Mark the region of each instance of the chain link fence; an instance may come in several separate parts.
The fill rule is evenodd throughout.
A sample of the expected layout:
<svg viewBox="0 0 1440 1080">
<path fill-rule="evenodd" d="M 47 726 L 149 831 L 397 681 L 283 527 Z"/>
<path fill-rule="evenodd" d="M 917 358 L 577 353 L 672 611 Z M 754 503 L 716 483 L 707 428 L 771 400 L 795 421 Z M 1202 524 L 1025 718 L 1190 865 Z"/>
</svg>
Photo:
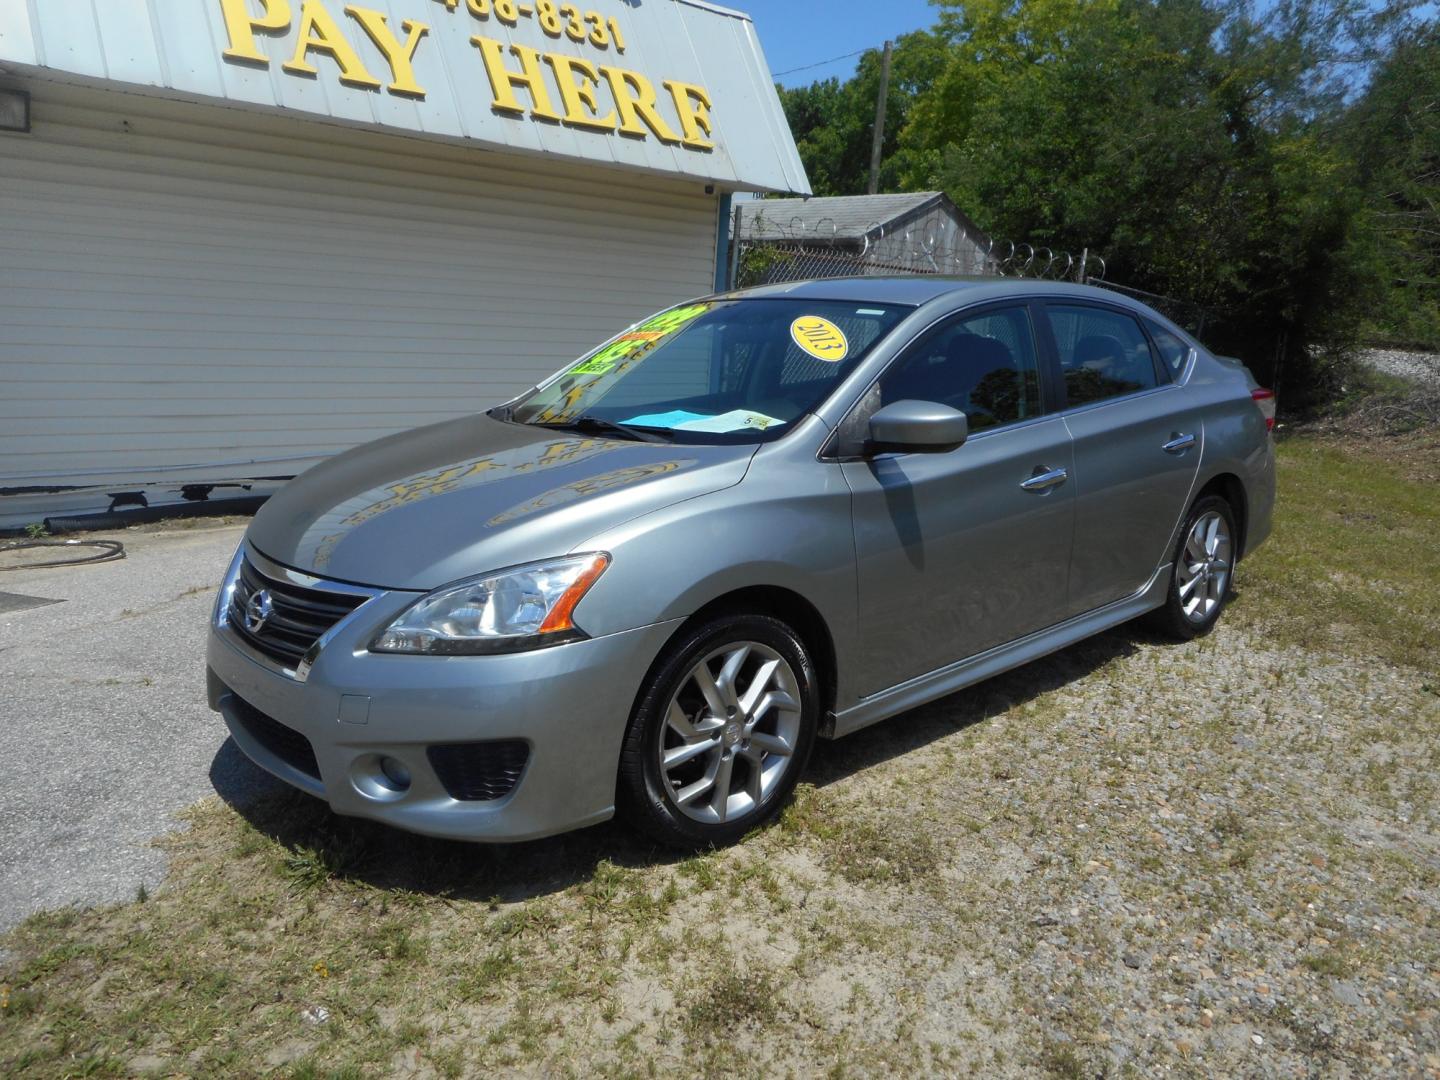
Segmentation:
<svg viewBox="0 0 1440 1080">
<path fill-rule="evenodd" d="M 1077 254 L 1029 244 L 993 240 L 982 235 L 959 234 L 942 243 L 912 232 L 887 233 L 878 223 L 860 237 L 829 236 L 823 228 L 807 228 L 799 223 L 786 226 L 755 217 L 744 221 L 737 212 L 732 235 L 729 279 L 732 287 L 741 288 L 825 278 L 904 275 L 979 276 L 1068 281 L 1101 287 L 1141 300 L 1201 340 L 1218 326 L 1216 316 L 1198 305 L 1109 281 L 1104 257 L 1087 249 Z"/>
<path fill-rule="evenodd" d="M 1096 283 L 1105 279 L 1104 258 L 1087 251 L 1077 255 L 1029 245 L 978 243 L 963 238 L 961 243 L 940 247 L 885 238 L 826 243 L 811 239 L 755 240 L 742 237 L 732 244 L 731 285 L 740 288 L 821 278 L 906 274 L 1023 277 Z"/>
<path fill-rule="evenodd" d="M 1202 342 L 1206 340 L 1207 331 L 1214 331 L 1221 324 L 1216 316 L 1206 308 L 1189 302 L 1105 280 L 1091 280 L 1087 283 L 1128 296 L 1145 304 L 1164 315 L 1177 325 Z"/>
<path fill-rule="evenodd" d="M 826 219 L 811 225 L 798 218 L 787 224 L 758 213 L 745 215 L 737 208 L 731 231 L 730 285 L 739 288 L 821 278 L 915 274 L 958 276 L 996 276 L 1096 282 L 1106 279 L 1105 259 L 1087 250 L 1078 255 L 1045 247 L 1000 241 L 964 230 L 927 231 L 926 226 L 889 230 L 881 223 L 844 233 Z"/>
<path fill-rule="evenodd" d="M 916 230 L 899 230 L 889 235 L 877 222 L 860 236 L 845 236 L 826 224 L 806 227 L 798 221 L 779 226 L 758 216 L 744 221 L 737 211 L 730 247 L 729 282 L 738 288 L 815 279 L 858 276 L 926 275 L 1015 278 L 1074 282 L 1099 287 L 1136 299 L 1164 315 L 1214 352 L 1241 358 L 1261 382 L 1280 392 L 1290 341 L 1285 333 L 1258 335 L 1243 331 L 1230 318 L 1198 304 L 1108 280 L 1105 258 L 1088 248 L 1077 254 L 1024 243 L 998 242 L 977 233 L 958 232 L 942 243 Z"/>
</svg>

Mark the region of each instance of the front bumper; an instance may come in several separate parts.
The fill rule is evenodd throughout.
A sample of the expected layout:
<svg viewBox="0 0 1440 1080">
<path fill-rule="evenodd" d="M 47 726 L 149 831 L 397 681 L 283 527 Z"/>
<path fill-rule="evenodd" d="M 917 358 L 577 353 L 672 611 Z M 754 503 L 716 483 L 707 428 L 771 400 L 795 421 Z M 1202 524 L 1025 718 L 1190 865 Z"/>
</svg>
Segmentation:
<svg viewBox="0 0 1440 1080">
<path fill-rule="evenodd" d="M 435 657 L 372 654 L 366 646 L 416 595 L 412 593 L 380 593 L 343 622 L 316 657 L 303 681 L 255 652 L 224 622 L 212 621 L 207 653 L 210 706 L 221 714 L 236 744 L 257 764 L 292 785 L 324 799 L 336 813 L 374 819 L 418 834 L 477 841 L 518 841 L 546 836 L 603 821 L 613 815 L 618 763 L 626 725 L 642 680 L 679 621 L 530 652 L 495 656 Z M 436 745 L 517 740 L 528 744 L 523 773 L 509 794 L 486 801 L 457 800 L 447 792 L 426 751 Z M 302 753 L 303 766 L 273 738 L 258 738 L 256 714 L 303 736 L 313 749 L 313 763 Z M 409 788 L 399 792 L 377 780 L 381 758 L 399 761 L 410 776 Z"/>
</svg>

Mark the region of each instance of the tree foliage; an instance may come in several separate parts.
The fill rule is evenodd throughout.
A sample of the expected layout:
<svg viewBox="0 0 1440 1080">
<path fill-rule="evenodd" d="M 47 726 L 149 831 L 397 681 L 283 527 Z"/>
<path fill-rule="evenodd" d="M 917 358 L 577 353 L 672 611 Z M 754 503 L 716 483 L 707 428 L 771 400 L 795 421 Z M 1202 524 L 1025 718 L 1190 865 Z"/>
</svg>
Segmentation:
<svg viewBox="0 0 1440 1080">
<path fill-rule="evenodd" d="M 937 26 L 900 42 L 906 75 L 886 143 L 885 190 L 943 189 L 994 236 L 1106 256 L 1109 279 L 1200 305 L 1215 315 L 1205 333 L 1214 347 L 1243 356 L 1263 379 L 1285 378 L 1292 401 L 1326 392 L 1324 356 L 1342 351 L 1361 331 L 1390 320 L 1395 288 L 1407 289 L 1403 332 L 1437 340 L 1435 279 L 1440 275 L 1440 238 L 1434 186 L 1440 162 L 1440 47 L 1434 26 L 1414 20 L 1403 6 L 1375 10 L 1348 0 L 1285 0 L 1259 8 L 1240 0 L 937 0 Z M 863 192 L 879 66 L 869 54 L 855 79 L 785 92 L 785 103 L 818 194 Z"/>
<path fill-rule="evenodd" d="M 781 99 L 817 195 L 863 195 L 867 188 L 882 56 L 879 49 L 863 53 L 855 76 L 846 82 L 833 78 L 791 90 L 780 88 Z M 919 30 L 895 41 L 887 106 L 886 136 L 882 152 L 881 191 L 905 190 L 907 155 L 901 145 L 901 135 L 908 127 L 914 102 L 933 85 L 947 62 L 947 46 L 938 34 Z"/>
<path fill-rule="evenodd" d="M 1440 28 L 1431 25 L 1402 40 L 1379 67 L 1365 95 L 1347 115 L 1343 133 L 1356 158 L 1361 184 L 1372 196 L 1368 206 L 1374 255 L 1386 287 L 1387 302 L 1375 320 L 1379 330 L 1405 341 L 1440 344 Z"/>
</svg>

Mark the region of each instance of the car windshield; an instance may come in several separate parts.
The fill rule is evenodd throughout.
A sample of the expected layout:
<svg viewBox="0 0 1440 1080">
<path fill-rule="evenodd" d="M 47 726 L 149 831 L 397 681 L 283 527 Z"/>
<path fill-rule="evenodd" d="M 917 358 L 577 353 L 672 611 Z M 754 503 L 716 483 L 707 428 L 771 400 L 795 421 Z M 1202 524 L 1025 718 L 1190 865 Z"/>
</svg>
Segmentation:
<svg viewBox="0 0 1440 1080">
<path fill-rule="evenodd" d="M 805 414 L 819 405 L 910 309 L 893 305 L 787 299 L 751 299 L 701 302 L 674 308 L 635 326 L 519 401 L 508 415 L 514 422 L 665 441 L 721 443 L 766 441 L 782 437 Z"/>
</svg>

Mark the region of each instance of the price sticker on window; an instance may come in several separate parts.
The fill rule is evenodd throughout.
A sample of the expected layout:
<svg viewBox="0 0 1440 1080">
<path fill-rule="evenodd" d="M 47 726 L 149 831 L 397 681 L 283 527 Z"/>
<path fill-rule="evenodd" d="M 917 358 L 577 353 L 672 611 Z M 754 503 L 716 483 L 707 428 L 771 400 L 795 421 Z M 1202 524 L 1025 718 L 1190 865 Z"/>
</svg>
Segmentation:
<svg viewBox="0 0 1440 1080">
<path fill-rule="evenodd" d="M 845 360 L 849 350 L 848 340 L 842 330 L 830 321 L 818 316 L 805 316 L 795 320 L 791 326 L 791 335 L 796 345 L 808 354 L 822 361 L 839 362 Z"/>
<path fill-rule="evenodd" d="M 594 355 L 571 369 L 569 375 L 597 376 L 607 374 L 623 361 L 633 360 L 649 354 L 662 341 L 710 309 L 711 304 L 700 304 L 675 309 L 661 314 L 634 328 Z"/>
</svg>

